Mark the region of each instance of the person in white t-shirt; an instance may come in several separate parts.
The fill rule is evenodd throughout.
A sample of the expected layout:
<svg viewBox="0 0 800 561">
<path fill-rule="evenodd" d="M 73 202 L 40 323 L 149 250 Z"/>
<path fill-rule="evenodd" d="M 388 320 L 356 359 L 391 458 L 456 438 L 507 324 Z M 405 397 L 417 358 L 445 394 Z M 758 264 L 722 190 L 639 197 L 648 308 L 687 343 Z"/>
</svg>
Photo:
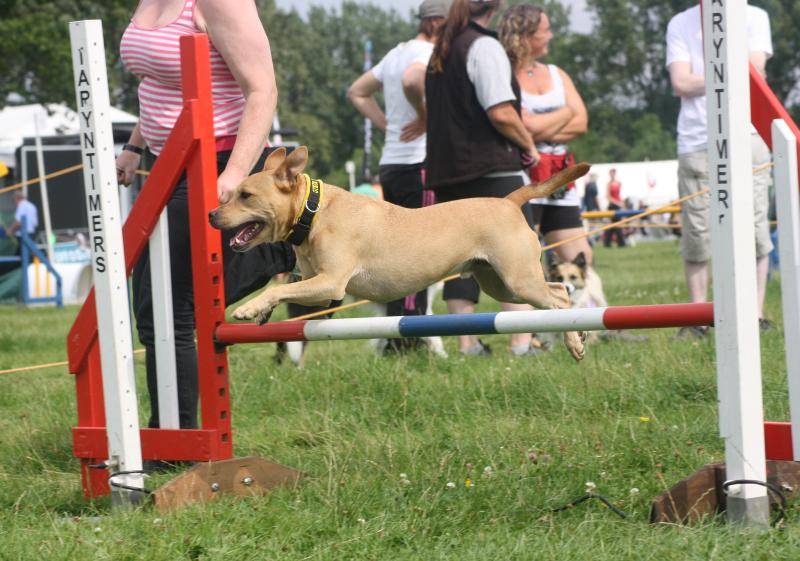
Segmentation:
<svg viewBox="0 0 800 561">
<path fill-rule="evenodd" d="M 707 126 L 703 43 L 701 10 L 698 4 L 674 16 L 669 22 L 667 32 L 667 64 L 673 89 L 681 99 L 677 138 L 679 166 L 678 173 L 680 197 L 684 197 L 708 187 Z M 692 302 L 704 302 L 707 298 L 709 283 L 710 238 L 709 233 L 709 194 L 684 202 L 681 206 L 682 234 L 680 244 L 689 296 Z M 753 188 L 755 216 L 758 296 L 760 324 L 762 331 L 771 328 L 773 323 L 762 316 L 768 269 L 768 256 L 773 248 L 769 235 L 768 212 L 768 191 L 771 175 L 767 168 L 754 173 Z M 765 63 L 773 53 L 769 17 L 764 10 L 748 5 L 746 17 L 750 61 L 761 74 L 765 76 Z M 764 142 L 753 129 L 752 134 L 752 161 L 754 168 L 762 167 L 770 161 L 770 154 Z M 693 327 L 680 329 L 679 336 L 704 336 L 708 328 Z"/>
<path fill-rule="evenodd" d="M 418 34 L 414 39 L 398 44 L 379 63 L 356 80 L 349 89 L 348 96 L 358 111 L 386 134 L 379 170 L 384 199 L 391 203 L 408 208 L 420 208 L 434 203 L 434 192 L 425 189 L 426 132 L 427 120 L 425 101 L 425 75 L 436 37 L 449 11 L 451 0 L 425 0 L 420 4 Z M 387 315 L 425 315 L 427 308 L 427 290 L 387 304 Z M 398 339 L 388 341 L 388 350 L 398 350 L 419 345 L 418 339 Z M 374 96 L 379 90 L 383 91 L 386 110 L 382 110 Z"/>
</svg>

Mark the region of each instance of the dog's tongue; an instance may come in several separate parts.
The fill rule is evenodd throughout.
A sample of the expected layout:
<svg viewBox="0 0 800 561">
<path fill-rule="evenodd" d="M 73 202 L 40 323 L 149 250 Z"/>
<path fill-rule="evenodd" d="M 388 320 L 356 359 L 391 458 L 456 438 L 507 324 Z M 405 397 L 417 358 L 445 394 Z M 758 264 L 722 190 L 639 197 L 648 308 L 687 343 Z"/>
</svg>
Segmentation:
<svg viewBox="0 0 800 561">
<path fill-rule="evenodd" d="M 260 231 L 263 227 L 263 224 L 256 222 L 252 222 L 247 224 L 239 230 L 235 237 L 230 240 L 230 245 L 233 247 L 240 247 L 245 245 L 253 239 Z"/>
</svg>

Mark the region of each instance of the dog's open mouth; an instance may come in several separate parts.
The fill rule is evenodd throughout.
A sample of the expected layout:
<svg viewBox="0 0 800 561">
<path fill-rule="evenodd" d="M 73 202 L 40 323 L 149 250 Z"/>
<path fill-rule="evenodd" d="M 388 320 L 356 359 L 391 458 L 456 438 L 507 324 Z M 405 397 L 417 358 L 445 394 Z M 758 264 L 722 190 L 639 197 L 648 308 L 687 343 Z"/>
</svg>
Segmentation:
<svg viewBox="0 0 800 561">
<path fill-rule="evenodd" d="M 230 239 L 230 246 L 235 251 L 244 251 L 252 240 L 258 235 L 265 226 L 265 222 L 253 221 L 241 226 L 235 236 Z"/>
</svg>

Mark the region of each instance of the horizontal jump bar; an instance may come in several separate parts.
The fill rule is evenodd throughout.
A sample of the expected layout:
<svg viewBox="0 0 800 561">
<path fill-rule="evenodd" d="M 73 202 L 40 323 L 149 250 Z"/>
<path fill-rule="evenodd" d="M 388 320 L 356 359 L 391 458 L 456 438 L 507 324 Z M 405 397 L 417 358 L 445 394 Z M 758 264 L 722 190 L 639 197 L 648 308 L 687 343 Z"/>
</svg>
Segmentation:
<svg viewBox="0 0 800 561">
<path fill-rule="evenodd" d="M 223 344 L 387 338 L 542 332 L 586 331 L 659 328 L 713 325 L 713 303 L 698 303 L 575 309 L 522 311 L 510 312 L 420 316 L 377 317 L 278 322 L 262 325 L 225 323 L 216 328 L 216 341 Z"/>
</svg>

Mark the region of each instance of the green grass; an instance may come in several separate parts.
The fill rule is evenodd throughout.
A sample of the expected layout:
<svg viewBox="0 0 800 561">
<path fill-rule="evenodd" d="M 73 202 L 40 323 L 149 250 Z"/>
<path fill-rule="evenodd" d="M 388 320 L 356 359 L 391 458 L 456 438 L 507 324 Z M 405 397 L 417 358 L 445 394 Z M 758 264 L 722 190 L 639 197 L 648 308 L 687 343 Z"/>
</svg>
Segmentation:
<svg viewBox="0 0 800 561">
<path fill-rule="evenodd" d="M 496 353 L 491 359 L 458 357 L 453 339 L 445 341 L 452 358 L 443 360 L 423 355 L 377 359 L 363 342 L 315 343 L 309 347 L 305 371 L 272 364 L 273 345 L 235 347 L 230 353 L 236 455 L 261 455 L 302 470 L 310 476 L 298 488 L 277 491 L 266 497 L 194 506 L 166 516 L 145 507 L 132 512 L 111 512 L 107 500 L 89 504 L 81 498 L 77 461 L 72 457 L 70 428 L 75 419 L 74 384 L 65 367 L 0 377 L 0 559 L 320 559 L 416 559 L 705 560 L 710 559 L 799 560 L 798 510 L 790 510 L 787 529 L 762 533 L 738 532 L 714 520 L 689 528 L 648 525 L 649 500 L 705 463 L 722 459 L 722 441 L 718 438 L 713 341 L 676 341 L 675 330 L 651 331 L 648 344 L 596 343 L 578 366 L 561 346 L 541 357 L 511 359 L 505 352 L 507 336 L 486 336 Z M 597 250 L 597 265 L 612 304 L 670 303 L 687 299 L 675 243 L 657 243 L 620 250 Z M 0 369 L 65 359 L 64 339 L 77 310 L 0 308 Z M 765 407 L 768 419 L 788 418 L 781 330 L 762 338 Z M 555 514 L 550 510 L 582 494 L 588 480 L 630 515 L 624 521 L 596 502 Z M 779 286 L 773 282 L 768 294 L 768 316 L 780 319 Z"/>
</svg>

